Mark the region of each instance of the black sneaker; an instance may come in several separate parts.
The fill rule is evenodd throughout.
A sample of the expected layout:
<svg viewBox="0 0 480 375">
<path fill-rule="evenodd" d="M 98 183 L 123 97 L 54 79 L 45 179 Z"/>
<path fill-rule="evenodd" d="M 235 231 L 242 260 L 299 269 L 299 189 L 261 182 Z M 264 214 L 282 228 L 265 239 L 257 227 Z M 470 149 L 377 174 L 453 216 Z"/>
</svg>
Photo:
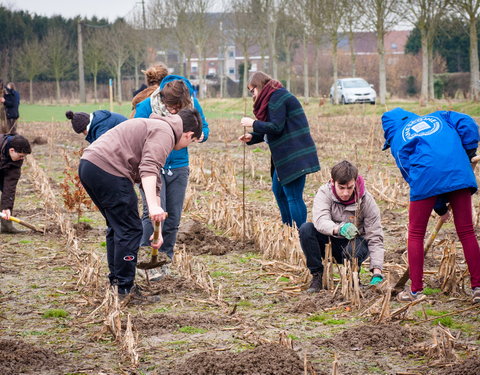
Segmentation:
<svg viewBox="0 0 480 375">
<path fill-rule="evenodd" d="M 144 295 L 138 286 L 134 285 L 129 291 L 119 289 L 118 297 L 121 302 L 128 301 L 124 304 L 132 303 L 130 304 L 144 304 L 155 303 L 160 301 L 160 296 L 156 295 Z"/>
<path fill-rule="evenodd" d="M 309 288 L 308 288 L 306 292 L 309 293 L 315 293 L 319 292 L 322 288 L 322 282 L 323 274 L 322 272 L 318 272 L 313 274 L 312 275 L 312 280 Z"/>
</svg>

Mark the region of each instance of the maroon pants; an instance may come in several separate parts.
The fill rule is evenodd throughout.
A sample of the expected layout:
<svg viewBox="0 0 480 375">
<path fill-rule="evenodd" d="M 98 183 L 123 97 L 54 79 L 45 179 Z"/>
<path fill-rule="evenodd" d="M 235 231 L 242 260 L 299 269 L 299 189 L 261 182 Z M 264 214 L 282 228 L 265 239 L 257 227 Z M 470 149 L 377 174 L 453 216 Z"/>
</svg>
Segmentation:
<svg viewBox="0 0 480 375">
<path fill-rule="evenodd" d="M 469 189 L 463 189 L 448 193 L 448 199 L 452 208 L 455 227 L 460 240 L 471 277 L 471 288 L 480 287 L 480 248 L 474 232 L 472 216 L 471 194 Z M 408 261 L 410 269 L 411 289 L 414 292 L 423 290 L 424 239 L 429 218 L 437 197 L 430 197 L 422 200 L 410 202 L 409 213 L 408 242 Z"/>
</svg>

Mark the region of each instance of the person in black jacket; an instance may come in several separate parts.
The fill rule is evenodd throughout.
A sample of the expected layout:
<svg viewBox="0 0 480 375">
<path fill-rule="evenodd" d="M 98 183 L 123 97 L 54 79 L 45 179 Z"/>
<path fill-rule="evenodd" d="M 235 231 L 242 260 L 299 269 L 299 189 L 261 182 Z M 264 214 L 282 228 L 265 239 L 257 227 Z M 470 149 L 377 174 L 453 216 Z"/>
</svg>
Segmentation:
<svg viewBox="0 0 480 375">
<path fill-rule="evenodd" d="M 6 219 L 9 218 L 13 209 L 17 184 L 20 178 L 23 160 L 27 155 L 31 153 L 31 147 L 27 139 L 20 135 L 4 134 L 0 134 L 0 191 L 2 192 L 0 200 L 0 211 L 6 215 Z M 16 233 L 20 232 L 14 228 L 11 221 L 7 220 L 1 220 L 0 233 Z"/>
<path fill-rule="evenodd" d="M 6 86 L 4 95 L 3 100 L 5 108 L 7 124 L 7 132 L 11 134 L 16 134 L 16 129 L 17 125 L 16 123 L 19 117 L 19 113 L 20 97 L 19 93 L 15 89 L 13 82 L 9 82 Z"/>
</svg>

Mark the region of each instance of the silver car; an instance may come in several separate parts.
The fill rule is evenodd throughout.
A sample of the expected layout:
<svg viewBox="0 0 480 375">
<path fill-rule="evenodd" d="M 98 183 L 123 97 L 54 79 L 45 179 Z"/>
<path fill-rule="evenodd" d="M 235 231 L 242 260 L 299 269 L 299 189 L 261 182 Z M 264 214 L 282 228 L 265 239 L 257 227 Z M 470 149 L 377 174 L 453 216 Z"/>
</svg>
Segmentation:
<svg viewBox="0 0 480 375">
<path fill-rule="evenodd" d="M 346 104 L 362 103 L 366 103 L 375 104 L 376 98 L 376 93 L 372 85 L 368 84 L 368 82 L 361 78 L 346 78 L 344 79 L 338 79 L 336 83 L 337 85 L 337 103 Z M 330 99 L 333 105 L 335 103 L 334 99 L 334 95 L 335 85 L 332 85 L 330 92 Z"/>
</svg>

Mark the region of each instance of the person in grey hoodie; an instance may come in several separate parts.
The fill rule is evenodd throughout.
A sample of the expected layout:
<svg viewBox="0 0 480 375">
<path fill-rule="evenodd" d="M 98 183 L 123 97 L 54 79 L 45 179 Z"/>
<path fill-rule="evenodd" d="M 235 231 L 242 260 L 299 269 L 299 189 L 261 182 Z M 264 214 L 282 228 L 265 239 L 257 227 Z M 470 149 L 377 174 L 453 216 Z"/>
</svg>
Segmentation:
<svg viewBox="0 0 480 375">
<path fill-rule="evenodd" d="M 184 109 L 176 115 L 165 117 L 154 115 L 149 119 L 134 119 L 128 120 L 111 129 L 86 148 L 80 161 L 79 170 L 79 177 L 87 192 L 106 220 L 107 226 L 106 243 L 108 264 L 110 272 L 109 277 L 111 285 L 117 285 L 120 299 L 131 293 L 134 283 L 138 251 L 143 230 L 138 210 L 138 202 L 133 183 L 142 183 L 148 205 L 150 219 L 157 222 L 165 220 L 167 214 L 160 205 L 160 194 L 162 182 L 159 176 L 160 170 L 164 165 L 169 154 L 174 149 L 179 150 L 199 139 L 202 134 L 202 123 L 199 113 L 194 109 Z M 157 248 L 161 246 L 163 240 L 161 235 L 158 242 L 151 244 Z"/>
<path fill-rule="evenodd" d="M 325 256 L 325 246 L 329 241 L 332 246 L 332 255 L 337 263 L 342 264 L 344 259 L 357 258 L 359 267 L 370 255 L 370 269 L 373 274 L 369 285 L 375 285 L 383 281 L 382 271 L 384 258 L 383 232 L 381 224 L 380 211 L 373 197 L 365 188 L 365 184 L 356 167 L 348 161 L 342 161 L 334 166 L 331 171 L 331 181 L 320 187 L 314 199 L 313 212 L 313 223 L 307 222 L 300 227 L 299 233 L 301 246 L 306 258 L 307 265 L 313 277 L 308 293 L 318 292 L 322 287 L 323 267 L 322 260 Z"/>
</svg>

